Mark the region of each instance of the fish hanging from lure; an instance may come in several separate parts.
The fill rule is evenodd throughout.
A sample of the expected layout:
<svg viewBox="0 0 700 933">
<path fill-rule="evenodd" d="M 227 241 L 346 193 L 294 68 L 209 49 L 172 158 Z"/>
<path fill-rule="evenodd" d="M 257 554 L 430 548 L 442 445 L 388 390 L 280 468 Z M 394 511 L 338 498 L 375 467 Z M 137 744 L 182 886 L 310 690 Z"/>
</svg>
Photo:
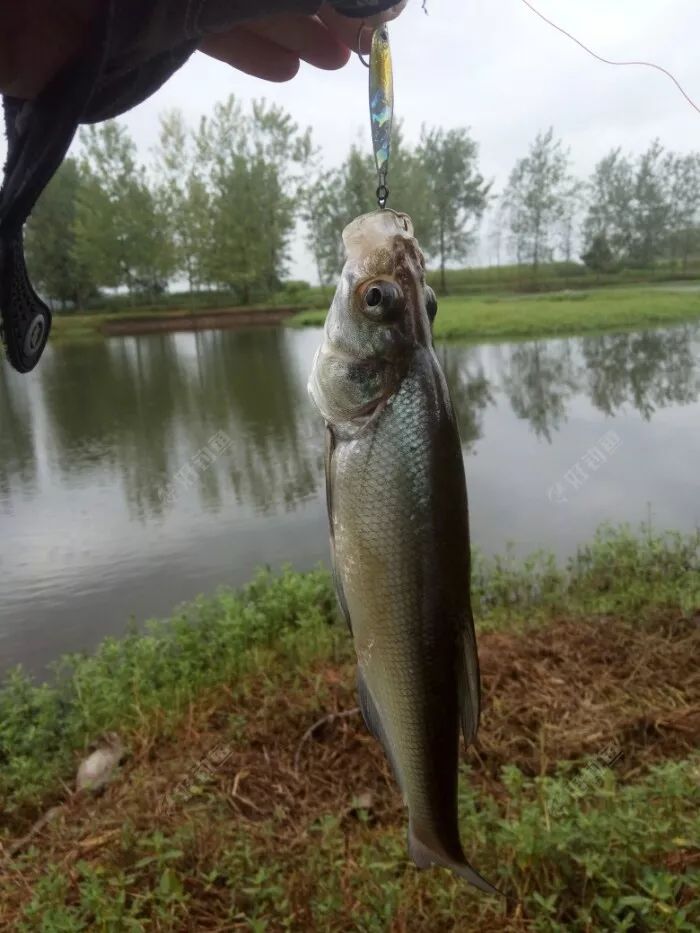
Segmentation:
<svg viewBox="0 0 700 933">
<path fill-rule="evenodd" d="M 447 385 L 434 349 L 432 328 L 437 312 L 437 298 L 426 282 L 425 261 L 408 215 L 386 208 L 393 108 L 393 81 L 387 28 L 381 27 L 374 32 L 370 62 L 370 107 L 380 209 L 355 219 L 343 232 L 346 260 L 309 380 L 309 393 L 326 425 L 326 492 L 334 581 L 339 604 L 348 624 L 356 650 L 358 699 L 366 724 L 386 752 L 408 811 L 408 850 L 417 867 L 442 866 L 490 895 L 501 893 L 469 864 L 460 838 L 458 815 L 459 733 L 468 746 L 475 740 L 480 717 L 480 676 L 470 596 L 470 548 L 466 482 L 458 428 Z"/>
<path fill-rule="evenodd" d="M 373 32 L 369 64 L 363 61 L 369 69 L 369 102 L 373 147 L 378 180 L 376 195 L 380 210 L 385 208 L 389 199 L 388 173 L 391 150 L 391 139 L 394 104 L 393 69 L 388 27 L 384 24 Z"/>
</svg>

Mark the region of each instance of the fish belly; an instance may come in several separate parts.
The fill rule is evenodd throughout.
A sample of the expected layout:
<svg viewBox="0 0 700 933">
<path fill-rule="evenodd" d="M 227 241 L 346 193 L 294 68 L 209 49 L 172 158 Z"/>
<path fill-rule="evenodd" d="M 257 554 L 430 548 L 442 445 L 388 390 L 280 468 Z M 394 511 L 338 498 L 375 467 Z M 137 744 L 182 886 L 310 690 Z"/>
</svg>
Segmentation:
<svg viewBox="0 0 700 933">
<path fill-rule="evenodd" d="M 353 439 L 337 444 L 331 471 L 336 571 L 351 621 L 359 671 L 381 722 L 382 738 L 408 806 L 412 825 L 417 827 L 424 842 L 460 852 L 456 812 L 459 709 L 457 681 L 462 624 L 469 609 L 469 555 L 466 495 L 460 446 L 442 376 L 428 356 L 405 377 L 398 392 L 370 425 Z"/>
</svg>

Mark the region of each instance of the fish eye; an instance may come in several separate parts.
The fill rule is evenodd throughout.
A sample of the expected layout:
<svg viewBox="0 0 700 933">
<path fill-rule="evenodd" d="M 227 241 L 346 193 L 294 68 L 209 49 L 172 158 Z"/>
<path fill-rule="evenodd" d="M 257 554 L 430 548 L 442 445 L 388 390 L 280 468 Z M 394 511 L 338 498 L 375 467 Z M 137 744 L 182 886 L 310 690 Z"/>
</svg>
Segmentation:
<svg viewBox="0 0 700 933">
<path fill-rule="evenodd" d="M 400 288 L 394 283 L 383 279 L 372 283 L 362 292 L 362 310 L 364 314 L 373 320 L 380 322 L 392 319 L 401 306 L 403 297 Z"/>
<path fill-rule="evenodd" d="M 368 291 L 365 298 L 366 304 L 370 307 L 375 307 L 381 303 L 382 299 L 382 292 L 380 288 L 376 286 L 372 286 Z"/>
<path fill-rule="evenodd" d="M 426 286 L 425 291 L 426 309 L 430 323 L 433 323 L 437 314 L 438 306 L 437 298 L 434 291 L 430 286 Z"/>
</svg>

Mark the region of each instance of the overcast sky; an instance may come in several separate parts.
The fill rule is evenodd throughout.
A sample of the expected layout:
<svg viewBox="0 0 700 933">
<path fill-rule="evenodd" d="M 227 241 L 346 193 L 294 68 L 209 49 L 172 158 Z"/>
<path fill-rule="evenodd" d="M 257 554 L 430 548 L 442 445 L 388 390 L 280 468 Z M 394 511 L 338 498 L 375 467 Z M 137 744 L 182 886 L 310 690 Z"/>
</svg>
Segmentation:
<svg viewBox="0 0 700 933">
<path fill-rule="evenodd" d="M 396 116 L 402 119 L 407 139 L 416 140 L 422 124 L 469 127 L 480 145 L 481 171 L 501 188 L 515 160 L 524 154 L 536 132 L 551 125 L 571 149 L 574 169 L 584 176 L 613 145 L 637 152 L 657 135 L 668 148 L 684 151 L 700 147 L 700 114 L 691 108 L 668 78 L 651 69 L 613 67 L 599 63 L 528 10 L 521 0 L 428 0 L 429 16 L 422 13 L 420 0 L 413 0 L 391 30 L 395 72 Z M 263 95 L 288 109 L 301 126 L 312 126 L 316 142 L 324 148 L 329 165 L 340 161 L 353 140 L 369 145 L 367 106 L 367 73 L 355 56 L 341 72 L 320 72 L 304 64 L 297 78 L 285 85 L 268 84 L 248 77 L 198 53 L 157 94 L 123 118 L 143 151 L 156 144 L 159 111 L 178 106 L 192 124 L 231 92 L 244 101 Z M 670 69 L 693 99 L 700 101 L 700 58 L 697 53 L 700 18 L 699 0 L 532 0 L 541 11 L 605 57 L 617 59 L 647 59 Z M 292 275 L 311 279 L 313 269 L 301 249 L 296 248 Z M 392 205 L 410 212 L 411 205 Z"/>
</svg>

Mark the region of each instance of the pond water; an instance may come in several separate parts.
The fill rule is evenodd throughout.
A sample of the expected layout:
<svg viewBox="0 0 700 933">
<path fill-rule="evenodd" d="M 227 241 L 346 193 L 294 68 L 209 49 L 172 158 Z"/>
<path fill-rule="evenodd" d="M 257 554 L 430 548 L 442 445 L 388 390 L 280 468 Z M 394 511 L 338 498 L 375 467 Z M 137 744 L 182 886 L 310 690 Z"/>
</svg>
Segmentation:
<svg viewBox="0 0 700 933">
<path fill-rule="evenodd" d="M 122 634 L 129 620 L 168 615 L 176 604 L 221 585 L 246 582 L 258 565 L 308 567 L 328 558 L 323 492 L 323 427 L 306 396 L 306 380 L 321 331 L 272 328 L 119 338 L 93 344 L 50 347 L 36 372 L 22 377 L 0 363 L 0 672 L 19 662 L 34 673 L 63 652 L 94 647 L 107 633 Z M 510 541 L 519 554 L 546 547 L 564 559 L 604 521 L 638 523 L 651 517 L 655 528 L 691 530 L 700 525 L 700 327 L 682 326 L 668 329 L 545 341 L 437 347 L 456 406 L 467 466 L 473 545 L 488 553 L 502 552 Z"/>
</svg>

